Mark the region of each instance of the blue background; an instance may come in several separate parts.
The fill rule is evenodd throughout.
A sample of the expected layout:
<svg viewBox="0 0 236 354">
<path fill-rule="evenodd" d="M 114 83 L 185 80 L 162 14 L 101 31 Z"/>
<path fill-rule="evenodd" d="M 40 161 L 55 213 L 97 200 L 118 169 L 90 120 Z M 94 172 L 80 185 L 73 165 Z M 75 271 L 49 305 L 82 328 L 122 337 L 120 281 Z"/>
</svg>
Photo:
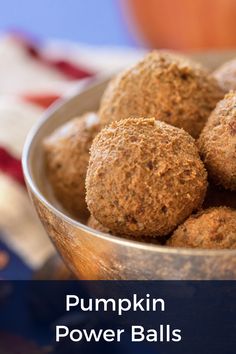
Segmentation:
<svg viewBox="0 0 236 354">
<path fill-rule="evenodd" d="M 95 45 L 112 45 L 135 46 L 135 41 L 128 32 L 127 25 L 123 17 L 120 0 L 19 0 L 6 0 L 1 2 L 0 15 L 0 31 L 19 29 L 33 34 L 41 38 L 49 38 L 67 39 Z"/>
</svg>

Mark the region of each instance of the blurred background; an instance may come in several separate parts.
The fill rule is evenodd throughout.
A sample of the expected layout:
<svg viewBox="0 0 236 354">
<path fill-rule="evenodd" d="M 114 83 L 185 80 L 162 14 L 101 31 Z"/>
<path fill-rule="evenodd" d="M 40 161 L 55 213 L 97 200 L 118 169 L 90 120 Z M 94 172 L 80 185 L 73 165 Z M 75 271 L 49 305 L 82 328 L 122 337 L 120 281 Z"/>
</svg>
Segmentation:
<svg viewBox="0 0 236 354">
<path fill-rule="evenodd" d="M 161 48 L 165 47 L 174 49 L 185 50 L 209 48 L 231 48 L 235 46 L 235 32 L 236 26 L 235 22 L 236 4 L 235 0 L 110 0 L 67 0 L 37 1 L 23 0 L 10 0 L 1 2 L 0 27 L 1 31 L 21 30 L 43 39 L 53 38 L 101 46 L 148 46 Z"/>
<path fill-rule="evenodd" d="M 150 48 L 168 48 L 183 51 L 194 51 L 209 50 L 213 51 L 230 50 L 236 48 L 236 0 L 69 0 L 20 0 L 1 1 L 0 22 L 0 201 L 0 277 L 6 279 L 19 279 L 65 277 L 69 276 L 60 261 L 37 219 L 28 198 L 21 169 L 21 154 L 26 135 L 31 127 L 39 118 L 47 107 L 57 99 L 66 95 L 73 90 L 79 90 L 86 84 L 86 80 L 97 75 L 106 75 L 115 72 L 139 59 Z"/>
<path fill-rule="evenodd" d="M 0 16 L 0 30 L 22 30 L 32 34 L 42 39 L 55 38 L 53 39 L 67 40 L 84 43 L 92 45 L 113 45 L 126 46 L 135 45 L 135 40 L 128 30 L 124 20 L 121 1 L 117 0 L 85 0 L 69 0 L 65 1 L 61 0 L 55 0 L 49 1 L 45 0 L 39 1 L 22 0 L 19 6 L 19 1 L 14 0 L 3 1 Z"/>
</svg>

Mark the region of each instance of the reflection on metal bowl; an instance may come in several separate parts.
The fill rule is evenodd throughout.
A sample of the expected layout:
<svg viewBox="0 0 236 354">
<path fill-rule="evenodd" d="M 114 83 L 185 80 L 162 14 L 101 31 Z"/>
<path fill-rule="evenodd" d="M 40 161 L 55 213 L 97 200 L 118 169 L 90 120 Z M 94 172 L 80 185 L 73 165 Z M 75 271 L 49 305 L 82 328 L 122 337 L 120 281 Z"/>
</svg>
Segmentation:
<svg viewBox="0 0 236 354">
<path fill-rule="evenodd" d="M 236 250 L 211 250 L 189 249 L 178 249 L 147 243 L 129 240 L 96 231 L 90 228 L 69 216 L 54 199 L 50 190 L 44 171 L 44 165 L 42 149 L 42 141 L 47 136 L 57 127 L 75 116 L 98 108 L 100 99 L 107 84 L 107 79 L 90 86 L 83 92 L 55 105 L 45 113 L 44 117 L 38 125 L 31 131 L 26 142 L 23 157 L 23 165 L 25 177 L 29 192 L 39 216 L 48 234 L 67 264 L 77 277 L 81 279 L 236 279 Z M 236 53 L 200 54 L 195 57 L 213 68 Z"/>
</svg>

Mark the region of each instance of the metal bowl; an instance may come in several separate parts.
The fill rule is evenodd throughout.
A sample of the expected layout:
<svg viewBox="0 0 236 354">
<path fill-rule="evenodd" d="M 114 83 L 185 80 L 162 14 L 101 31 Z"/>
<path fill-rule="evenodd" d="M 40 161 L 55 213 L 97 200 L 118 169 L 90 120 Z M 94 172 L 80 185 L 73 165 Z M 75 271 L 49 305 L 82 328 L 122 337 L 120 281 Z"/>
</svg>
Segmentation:
<svg viewBox="0 0 236 354">
<path fill-rule="evenodd" d="M 88 227 L 70 217 L 60 206 L 53 197 L 44 172 L 44 165 L 42 149 L 42 141 L 47 136 L 57 127 L 70 119 L 87 111 L 97 109 L 103 92 L 107 84 L 107 80 L 89 86 L 85 91 L 58 103 L 46 112 L 43 119 L 31 131 L 26 142 L 23 155 L 23 167 L 28 190 L 44 228 L 67 264 L 79 279 L 147 279 L 151 280 L 160 279 L 236 279 L 236 250 L 216 250 L 178 249 L 135 241 L 131 241 L 99 232 Z M 226 59 L 236 56 L 233 52 L 207 55 L 197 54 L 197 58 L 206 63 L 211 67 L 218 65 Z"/>
</svg>

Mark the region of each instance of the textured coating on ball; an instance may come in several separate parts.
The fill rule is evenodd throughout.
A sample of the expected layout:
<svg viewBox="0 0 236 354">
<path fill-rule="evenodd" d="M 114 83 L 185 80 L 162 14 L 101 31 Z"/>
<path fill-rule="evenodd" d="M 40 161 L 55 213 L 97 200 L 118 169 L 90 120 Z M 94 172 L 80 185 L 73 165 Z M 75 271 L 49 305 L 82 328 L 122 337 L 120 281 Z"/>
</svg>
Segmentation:
<svg viewBox="0 0 236 354">
<path fill-rule="evenodd" d="M 168 53 L 163 53 L 155 51 L 146 56 L 144 59 L 130 69 L 123 72 L 113 79 L 106 90 L 102 99 L 99 114 L 101 118 L 101 123 L 105 125 L 113 121 L 124 119 L 131 117 L 154 117 L 159 120 L 183 129 L 190 133 L 194 137 L 198 137 L 210 113 L 215 107 L 216 103 L 223 97 L 223 93 L 215 79 L 206 72 L 203 68 L 196 64 L 191 62 L 185 58 Z"/>
<path fill-rule="evenodd" d="M 219 102 L 209 118 L 207 123 L 200 136 L 198 143 L 201 155 L 208 171 L 210 178 L 217 184 L 222 186 L 227 189 L 236 190 L 236 92 L 231 92 L 226 95 L 224 99 Z"/>
<path fill-rule="evenodd" d="M 123 235 L 122 237 L 126 239 L 133 240 L 146 243 L 152 243 L 158 245 L 164 245 L 166 241 L 166 239 L 164 238 L 153 238 L 140 236 L 136 237 Z M 91 215 L 88 220 L 86 225 L 96 230 L 101 232 L 106 233 L 112 234 L 110 230 L 109 229 L 105 227 L 100 223 Z"/>
<path fill-rule="evenodd" d="M 97 115 L 94 113 L 88 113 L 83 116 L 73 119 L 59 128 L 48 137 L 44 142 L 45 157 L 47 173 L 50 182 L 54 191 L 55 195 L 64 208 L 78 218 L 84 219 L 88 214 L 87 206 L 85 200 L 85 180 L 89 157 L 89 150 L 93 140 L 100 128 Z"/>
<path fill-rule="evenodd" d="M 207 184 L 207 174 L 200 158 L 193 138 L 186 132 L 155 119 L 133 118 L 115 122 L 101 131 L 94 140 L 91 149 L 91 155 L 86 180 L 87 194 L 86 198 L 89 210 L 100 223 L 111 230 L 113 234 L 123 235 L 157 237 L 166 235 L 187 218 L 192 212 L 200 207 L 205 195 Z"/>
<path fill-rule="evenodd" d="M 177 247 L 192 248 L 215 249 L 223 249 L 227 248 L 232 249 L 236 249 L 236 210 L 224 207 L 217 208 L 212 208 L 201 212 L 188 218 L 181 226 L 180 225 L 167 242 L 167 246 Z"/>
</svg>

